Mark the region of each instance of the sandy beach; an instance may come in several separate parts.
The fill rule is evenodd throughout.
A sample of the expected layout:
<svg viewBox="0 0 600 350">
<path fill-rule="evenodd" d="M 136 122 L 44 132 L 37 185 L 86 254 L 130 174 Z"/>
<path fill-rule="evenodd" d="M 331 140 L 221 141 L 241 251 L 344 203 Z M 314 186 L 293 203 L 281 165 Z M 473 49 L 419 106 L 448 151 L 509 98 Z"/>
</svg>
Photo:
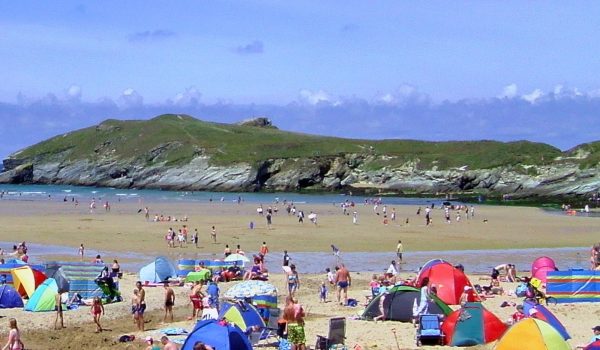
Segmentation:
<svg viewBox="0 0 600 350">
<path fill-rule="evenodd" d="M 329 244 L 335 243 L 345 252 L 393 252 L 398 238 L 402 240 L 407 251 L 431 250 L 498 249 L 544 247 L 566 247 L 589 246 L 596 241 L 600 226 L 599 218 L 573 217 L 550 214 L 537 208 L 486 206 L 475 206 L 475 217 L 457 221 L 453 211 L 451 224 L 444 223 L 442 210 L 432 210 L 433 225 L 425 226 L 424 214 L 416 215 L 417 206 L 395 206 L 397 220 L 384 225 L 382 213 L 375 215 L 373 207 L 359 204 L 349 212 L 357 210 L 358 224 L 354 226 L 351 216 L 344 216 L 338 205 L 298 205 L 307 215 L 311 210 L 318 214 L 318 224 L 314 225 L 307 220 L 301 225 L 295 217 L 288 216 L 281 203 L 271 230 L 267 230 L 265 218 L 256 214 L 256 204 L 206 203 L 145 203 L 153 214 L 189 218 L 188 222 L 150 222 L 145 220 L 140 204 L 128 202 L 113 203 L 110 213 L 99 207 L 91 214 L 87 202 L 76 206 L 72 202 L 52 201 L 0 201 L 0 241 L 9 242 L 25 241 L 34 243 L 72 247 L 72 253 L 48 254 L 45 259 L 77 260 L 77 248 L 81 242 L 90 250 L 136 253 L 136 260 L 146 255 L 148 263 L 156 255 L 192 257 L 197 254 L 213 253 L 220 256 L 226 243 L 233 248 L 238 244 L 249 254 L 257 251 L 262 241 L 267 241 L 271 251 L 310 252 L 330 252 Z M 161 321 L 163 288 L 148 288 L 149 321 L 146 334 L 136 333 L 129 312 L 129 298 L 136 279 L 135 271 L 130 271 L 120 283 L 125 302 L 106 306 L 105 327 L 111 330 L 96 335 L 89 310 L 85 308 L 65 313 L 66 330 L 51 331 L 55 313 L 28 313 L 21 310 L 2 310 L 1 316 L 16 317 L 23 331 L 23 338 L 29 349 L 141 349 L 141 342 L 119 344 L 115 341 L 121 334 L 134 334 L 139 338 L 148 335 L 156 336 L 159 329 L 166 327 Z M 392 322 L 378 323 L 349 319 L 347 326 L 347 346 L 359 344 L 368 349 L 415 349 L 415 331 L 411 324 Z M 332 302 L 319 304 L 318 287 L 324 278 L 324 274 L 302 274 L 302 266 L 298 266 L 302 285 L 297 297 L 307 310 L 307 345 L 313 345 L 317 334 L 326 334 L 328 318 L 335 316 L 355 317 L 363 307 L 347 308 Z M 556 305 L 552 309 L 565 325 L 573 338 L 570 342 L 573 347 L 587 342 L 591 335 L 591 327 L 596 325 L 600 312 L 589 304 Z M 164 237 L 170 226 L 178 230 L 185 224 L 192 230 L 197 228 L 200 234 L 200 247 L 168 248 Z M 354 282 L 349 294 L 362 304 L 369 293 L 370 274 L 359 268 L 352 268 Z M 187 296 L 189 288 L 177 287 L 176 326 L 190 328 L 194 324 L 186 319 L 191 312 Z M 520 302 L 516 297 L 498 296 L 483 303 L 504 321 L 515 311 L 513 307 L 500 308 L 502 301 Z M 285 277 L 272 270 L 271 280 L 284 295 Z M 471 275 L 472 283 L 487 284 L 486 276 Z M 217 231 L 217 244 L 210 243 L 210 228 L 214 225 Z M 0 320 L 0 334 L 6 334 L 7 322 Z M 222 293 L 235 283 L 220 284 Z M 280 260 L 279 254 L 271 254 L 266 260 Z M 503 283 L 504 290 L 514 289 L 516 285 Z M 104 261 L 112 261 L 111 255 L 104 255 Z M 254 222 L 256 228 L 249 230 L 250 222 Z M 374 268 L 384 271 L 387 265 Z M 397 333 L 398 347 L 392 332 Z M 491 349 L 493 345 L 488 345 L 480 349 Z M 393 207 L 387 207 L 389 216 Z M 10 250 L 10 246 L 1 247 Z"/>
</svg>

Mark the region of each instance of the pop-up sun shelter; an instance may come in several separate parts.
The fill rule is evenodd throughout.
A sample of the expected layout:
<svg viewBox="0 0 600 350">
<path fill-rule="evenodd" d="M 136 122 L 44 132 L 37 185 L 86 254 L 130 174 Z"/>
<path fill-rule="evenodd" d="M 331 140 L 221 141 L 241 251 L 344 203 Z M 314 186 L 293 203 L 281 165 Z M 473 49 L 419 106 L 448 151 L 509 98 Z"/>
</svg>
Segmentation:
<svg viewBox="0 0 600 350">
<path fill-rule="evenodd" d="M 15 289 L 21 296 L 26 297 L 31 297 L 37 287 L 43 283 L 47 278 L 45 274 L 28 266 L 22 266 L 11 270 L 13 280 L 13 284 Z"/>
<path fill-rule="evenodd" d="M 194 344 L 200 341 L 218 350 L 252 350 L 252 346 L 248 338 L 239 327 L 230 324 L 222 325 L 217 320 L 204 320 L 197 323 L 193 330 L 188 336 L 183 345 L 182 350 L 193 350 Z"/>
<path fill-rule="evenodd" d="M 165 257 L 161 256 L 155 258 L 153 262 L 141 268 L 139 272 L 140 280 L 143 283 L 147 282 L 152 283 L 158 283 L 166 281 L 170 278 L 174 278 L 177 276 L 177 272 L 173 264 Z"/>
<path fill-rule="evenodd" d="M 265 328 L 265 323 L 257 309 L 252 305 L 242 301 L 234 303 L 226 302 L 222 304 L 218 319 L 227 321 L 234 324 L 239 327 L 244 331 L 247 331 L 250 327 L 257 326 L 261 328 Z"/>
<path fill-rule="evenodd" d="M 21 297 L 17 291 L 13 287 L 9 285 L 2 285 L 0 288 L 0 308 L 18 308 L 23 307 L 23 301 Z"/>
<path fill-rule="evenodd" d="M 58 288 L 55 279 L 49 278 L 37 288 L 25 306 L 25 311 L 39 312 L 46 311 L 55 311 L 56 301 L 55 297 L 58 292 Z"/>
<path fill-rule="evenodd" d="M 548 257 L 544 256 L 538 258 L 532 263 L 531 272 L 532 277 L 540 279 L 544 283 L 546 283 L 546 278 L 548 272 L 557 270 L 556 265 L 553 259 Z"/>
<path fill-rule="evenodd" d="M 458 305 L 465 286 L 472 286 L 472 285 L 465 273 L 455 267 L 451 264 L 442 260 L 437 259 L 429 262 L 420 270 L 417 280 L 417 285 L 420 285 L 425 276 L 429 278 L 429 285 L 431 286 L 435 285 L 437 290 L 437 296 L 448 305 Z"/>
<path fill-rule="evenodd" d="M 406 322 L 411 322 L 413 315 L 413 306 L 415 299 L 418 301 L 420 297 L 420 290 L 413 287 L 407 286 L 397 286 L 390 289 L 384 300 L 384 311 L 386 315 L 386 320 Z M 429 314 L 448 315 L 453 311 L 440 299 L 436 295 L 432 296 L 433 301 L 429 306 Z M 380 315 L 380 311 L 379 306 L 382 295 L 378 295 L 372 300 L 363 312 L 362 317 L 372 319 Z"/>
<path fill-rule="evenodd" d="M 22 261 L 23 260 L 17 259 L 8 259 L 4 264 L 0 264 L 0 275 L 5 275 L 7 284 L 13 285 L 13 281 L 12 277 L 11 270 L 17 268 L 24 266 L 28 266 L 35 270 L 42 272 L 45 272 L 45 266 L 41 265 L 37 265 L 27 264 Z"/>
<path fill-rule="evenodd" d="M 508 329 L 499 341 L 494 349 L 499 350 L 571 350 L 570 346 L 563 338 L 557 330 L 549 324 L 541 320 L 533 318 L 527 318 L 516 323 Z"/>
<path fill-rule="evenodd" d="M 470 346 L 488 343 L 499 339 L 506 330 L 507 326 L 495 315 L 483 307 L 482 303 L 466 303 L 462 308 L 451 313 L 444 321 L 441 328 L 445 336 L 444 340 L 446 345 L 455 346 Z"/>
</svg>

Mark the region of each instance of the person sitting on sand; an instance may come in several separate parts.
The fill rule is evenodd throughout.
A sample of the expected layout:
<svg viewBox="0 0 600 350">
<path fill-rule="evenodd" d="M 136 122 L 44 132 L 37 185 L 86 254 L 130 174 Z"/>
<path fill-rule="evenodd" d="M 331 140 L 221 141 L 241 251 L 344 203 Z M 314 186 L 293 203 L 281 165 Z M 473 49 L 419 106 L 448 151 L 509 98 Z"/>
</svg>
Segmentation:
<svg viewBox="0 0 600 350">
<path fill-rule="evenodd" d="M 261 262 L 259 258 L 255 257 L 254 259 L 254 263 L 250 270 L 246 271 L 244 275 L 243 280 L 248 280 L 257 278 L 261 276 L 262 274 Z"/>
<path fill-rule="evenodd" d="M 194 344 L 193 350 L 214 350 L 214 348 L 213 347 L 209 345 L 199 341 Z"/>
</svg>

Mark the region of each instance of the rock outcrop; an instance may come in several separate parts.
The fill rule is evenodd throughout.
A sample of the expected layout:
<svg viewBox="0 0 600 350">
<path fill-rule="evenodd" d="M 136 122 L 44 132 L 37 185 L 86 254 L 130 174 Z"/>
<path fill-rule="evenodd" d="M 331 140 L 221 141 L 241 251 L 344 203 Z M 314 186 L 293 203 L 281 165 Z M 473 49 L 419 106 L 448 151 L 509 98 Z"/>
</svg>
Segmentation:
<svg viewBox="0 0 600 350">
<path fill-rule="evenodd" d="M 61 161 L 40 163 L 33 160 L 26 163 L 5 160 L 4 165 L 7 170 L 0 174 L 0 183 L 28 183 L 100 186 L 123 188 L 149 188 L 175 190 L 238 191 L 287 191 L 310 190 L 333 191 L 347 189 L 358 191 L 372 190 L 412 194 L 461 193 L 469 192 L 495 194 L 508 194 L 516 198 L 536 197 L 583 196 L 598 192 L 600 188 L 600 176 L 596 168 L 582 170 L 575 164 L 563 164 L 559 166 L 535 166 L 535 175 L 524 174 L 519 170 L 508 167 L 474 170 L 420 170 L 407 164 L 403 167 L 389 169 L 367 170 L 363 168 L 366 158 L 353 154 L 327 158 L 270 159 L 258 167 L 242 163 L 226 166 L 211 165 L 209 156 L 198 156 L 186 165 L 169 166 L 164 162 L 150 164 L 119 161 L 108 158 L 101 162 L 92 162 L 81 160 L 73 162 Z"/>
<path fill-rule="evenodd" d="M 189 116 L 163 115 L 147 121 L 127 121 L 107 120 L 97 126 L 58 136 L 15 153 L 3 161 L 4 171 L 0 173 L 0 183 L 62 184 L 127 188 L 149 188 L 173 190 L 240 191 L 287 191 L 310 190 L 318 191 L 389 192 L 410 194 L 471 193 L 509 195 L 514 198 L 571 196 L 584 198 L 600 190 L 600 143 L 585 144 L 564 153 L 548 145 L 525 142 L 505 143 L 491 141 L 471 142 L 428 143 L 416 141 L 377 141 L 338 139 L 285 132 L 275 129 L 268 118 L 261 117 L 245 121 L 235 126 L 199 121 Z"/>
</svg>

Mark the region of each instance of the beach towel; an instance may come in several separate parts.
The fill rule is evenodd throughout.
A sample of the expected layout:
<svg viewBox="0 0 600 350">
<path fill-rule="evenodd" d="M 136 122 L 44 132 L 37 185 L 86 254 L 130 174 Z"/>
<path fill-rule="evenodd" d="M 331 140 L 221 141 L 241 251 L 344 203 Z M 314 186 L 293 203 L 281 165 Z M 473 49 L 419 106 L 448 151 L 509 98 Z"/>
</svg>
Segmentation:
<svg viewBox="0 0 600 350">
<path fill-rule="evenodd" d="M 180 335 L 184 335 L 188 333 L 186 329 L 175 327 L 168 327 L 170 328 L 165 328 L 160 330 L 160 333 L 164 334 L 168 336 Z"/>
</svg>

